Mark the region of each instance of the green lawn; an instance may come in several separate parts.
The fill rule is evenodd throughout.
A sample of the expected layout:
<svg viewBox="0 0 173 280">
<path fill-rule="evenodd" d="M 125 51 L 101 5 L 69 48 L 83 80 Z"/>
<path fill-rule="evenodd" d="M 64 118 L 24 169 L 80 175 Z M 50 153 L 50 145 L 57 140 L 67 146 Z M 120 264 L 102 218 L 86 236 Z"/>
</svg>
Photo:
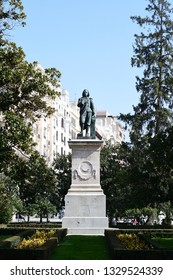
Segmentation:
<svg viewBox="0 0 173 280">
<path fill-rule="evenodd" d="M 109 255 L 105 237 L 103 236 L 82 236 L 78 235 L 80 236 L 66 236 L 65 240 L 63 242 L 59 244 L 50 258 L 52 260 L 107 260 L 111 259 Z"/>
<path fill-rule="evenodd" d="M 156 238 L 152 238 L 152 239 L 165 247 L 171 249 L 173 249 L 173 238 L 164 238 L 154 237 Z"/>
<path fill-rule="evenodd" d="M 0 241 L 5 239 L 11 237 L 10 235 L 0 235 Z"/>
</svg>

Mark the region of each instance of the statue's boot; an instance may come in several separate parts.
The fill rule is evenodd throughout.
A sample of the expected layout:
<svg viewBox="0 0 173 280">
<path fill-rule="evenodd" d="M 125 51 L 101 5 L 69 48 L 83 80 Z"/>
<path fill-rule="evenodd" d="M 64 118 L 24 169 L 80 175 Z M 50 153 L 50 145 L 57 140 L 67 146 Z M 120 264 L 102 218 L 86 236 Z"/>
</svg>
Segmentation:
<svg viewBox="0 0 173 280">
<path fill-rule="evenodd" d="M 86 137 L 90 138 L 88 137 L 90 137 L 89 131 L 90 131 L 89 125 L 86 129 Z"/>
</svg>

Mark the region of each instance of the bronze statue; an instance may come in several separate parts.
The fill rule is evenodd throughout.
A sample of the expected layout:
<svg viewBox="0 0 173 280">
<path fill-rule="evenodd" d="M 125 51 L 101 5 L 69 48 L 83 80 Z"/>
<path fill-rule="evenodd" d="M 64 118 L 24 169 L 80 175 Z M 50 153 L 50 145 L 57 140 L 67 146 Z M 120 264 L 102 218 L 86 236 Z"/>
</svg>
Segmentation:
<svg viewBox="0 0 173 280">
<path fill-rule="evenodd" d="M 89 91 L 86 89 L 84 89 L 82 95 L 82 97 L 78 99 L 78 107 L 80 107 L 80 123 L 81 131 L 79 135 L 78 133 L 78 138 L 90 138 L 95 139 L 95 119 L 96 119 L 95 115 L 95 111 L 93 102 L 92 98 L 89 97 Z M 86 130 L 86 134 L 84 137 L 84 130 Z"/>
</svg>

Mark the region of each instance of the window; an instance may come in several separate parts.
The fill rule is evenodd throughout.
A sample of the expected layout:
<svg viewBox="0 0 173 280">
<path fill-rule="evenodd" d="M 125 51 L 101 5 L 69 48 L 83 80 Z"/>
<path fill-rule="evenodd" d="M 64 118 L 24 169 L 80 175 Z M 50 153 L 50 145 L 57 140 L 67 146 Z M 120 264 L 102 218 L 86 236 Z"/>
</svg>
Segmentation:
<svg viewBox="0 0 173 280">
<path fill-rule="evenodd" d="M 56 131 L 56 139 L 58 142 L 58 131 Z"/>
<path fill-rule="evenodd" d="M 43 133 L 43 137 L 46 138 L 46 128 L 44 126 Z"/>
<path fill-rule="evenodd" d="M 61 140 L 63 143 L 64 140 L 63 133 L 61 133 Z"/>
<path fill-rule="evenodd" d="M 64 119 L 62 117 L 61 122 L 61 127 L 64 128 Z"/>
</svg>

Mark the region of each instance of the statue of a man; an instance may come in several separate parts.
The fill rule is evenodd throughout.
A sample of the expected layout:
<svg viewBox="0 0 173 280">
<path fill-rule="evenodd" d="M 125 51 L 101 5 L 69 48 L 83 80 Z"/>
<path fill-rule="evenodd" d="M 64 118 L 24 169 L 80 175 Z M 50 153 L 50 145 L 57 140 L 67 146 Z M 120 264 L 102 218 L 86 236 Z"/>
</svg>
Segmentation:
<svg viewBox="0 0 173 280">
<path fill-rule="evenodd" d="M 80 121 L 81 133 L 77 136 L 82 137 L 84 137 L 84 130 L 86 130 L 86 138 L 95 138 L 95 113 L 94 106 L 92 98 L 89 97 L 89 91 L 86 89 L 84 89 L 82 95 L 82 97 L 78 99 L 78 107 L 80 107 Z"/>
</svg>

